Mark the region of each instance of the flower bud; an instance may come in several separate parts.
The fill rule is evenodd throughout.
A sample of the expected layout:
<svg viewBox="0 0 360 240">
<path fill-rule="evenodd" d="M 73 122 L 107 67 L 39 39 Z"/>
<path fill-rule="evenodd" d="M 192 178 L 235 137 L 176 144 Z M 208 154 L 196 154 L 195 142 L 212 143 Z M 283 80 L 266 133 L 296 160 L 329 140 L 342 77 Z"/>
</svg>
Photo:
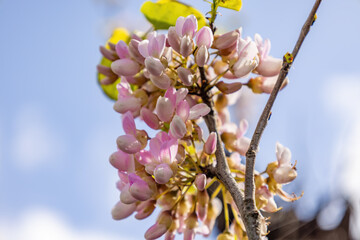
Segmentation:
<svg viewBox="0 0 360 240">
<path fill-rule="evenodd" d="M 217 140 L 217 134 L 215 132 L 211 132 L 207 140 L 204 145 L 204 152 L 209 155 L 210 155 L 214 154 L 216 150 Z"/>
<path fill-rule="evenodd" d="M 112 216 L 114 220 L 120 220 L 125 218 L 129 216 L 134 212 L 136 208 L 136 204 L 135 203 L 131 204 L 125 204 L 120 201 L 114 206 L 114 207 L 111 212 Z"/>
<path fill-rule="evenodd" d="M 219 36 L 216 36 L 214 42 L 214 47 L 220 50 L 229 48 L 229 46 L 233 46 L 237 41 L 240 36 L 240 34 L 236 31 L 233 31 L 226 33 Z"/>
<path fill-rule="evenodd" d="M 180 66 L 177 70 L 178 75 L 180 79 L 186 87 L 187 86 L 192 86 L 193 82 L 193 75 L 190 70 L 190 69 L 185 68 L 181 67 Z"/>
<path fill-rule="evenodd" d="M 124 58 L 126 59 L 120 59 L 113 62 L 112 61 L 111 67 L 112 71 L 118 75 L 121 76 L 132 76 L 136 74 L 140 71 L 140 67 L 139 64 L 134 61 L 130 59 Z"/>
<path fill-rule="evenodd" d="M 229 94 L 233 93 L 237 91 L 242 87 L 242 83 L 238 82 L 228 83 L 226 83 L 222 81 L 221 81 L 217 83 L 216 86 L 222 93 Z"/>
<path fill-rule="evenodd" d="M 120 136 L 117 139 L 117 145 L 119 149 L 126 153 L 131 154 L 136 153 L 140 151 L 142 147 L 140 142 L 132 135 L 128 134 Z"/>
<path fill-rule="evenodd" d="M 150 79 L 153 84 L 157 87 L 161 89 L 167 89 L 169 88 L 171 84 L 171 79 L 166 75 L 168 74 L 163 73 L 159 76 L 150 75 Z"/>
<path fill-rule="evenodd" d="M 197 33 L 195 37 L 195 41 L 197 46 L 199 47 L 201 46 L 205 46 L 208 50 L 211 46 L 213 41 L 213 34 L 210 28 L 205 26 L 206 27 L 202 27 Z"/>
<path fill-rule="evenodd" d="M 125 204 L 130 204 L 134 203 L 138 201 L 137 199 L 133 197 L 129 191 L 130 186 L 131 185 L 127 184 L 122 188 L 121 192 L 120 197 L 121 202 Z"/>
<path fill-rule="evenodd" d="M 100 46 L 100 51 L 103 56 L 107 59 L 111 61 L 114 61 L 118 59 L 118 58 L 117 54 L 113 51 L 108 49 L 103 46 Z"/>
<path fill-rule="evenodd" d="M 195 181 L 195 185 L 199 191 L 203 191 L 205 189 L 206 183 L 206 175 L 204 174 L 198 174 L 196 177 Z"/>
<path fill-rule="evenodd" d="M 154 168 L 154 173 L 155 181 L 160 184 L 164 184 L 168 183 L 169 179 L 173 176 L 173 172 L 169 165 L 164 163 L 162 164 L 157 165 L 155 169 Z"/>
<path fill-rule="evenodd" d="M 129 55 L 138 62 L 138 63 L 143 64 L 145 59 L 140 53 L 138 49 L 139 43 L 139 41 L 134 39 L 132 39 L 129 44 Z"/>
<path fill-rule="evenodd" d="M 155 76 L 160 76 L 163 72 L 165 68 L 164 67 L 160 60 L 156 58 L 152 57 L 147 57 L 145 60 L 145 66 L 149 73 Z"/>
<path fill-rule="evenodd" d="M 182 36 L 188 35 L 192 39 L 196 32 L 198 27 L 197 24 L 197 20 L 195 16 L 194 15 L 190 15 L 186 17 L 184 22 L 182 26 Z"/>
<path fill-rule="evenodd" d="M 136 209 L 137 213 L 135 216 L 135 218 L 139 220 L 144 219 L 151 215 L 155 208 L 156 201 L 154 200 L 147 200 L 149 201 L 142 202 L 138 205 L 137 205 Z"/>
<path fill-rule="evenodd" d="M 113 107 L 115 111 L 116 111 L 123 114 L 127 112 L 127 111 L 134 112 L 138 111 L 140 109 L 141 105 L 141 100 L 135 97 L 131 96 L 132 97 L 127 97 L 126 100 L 120 98 L 115 102 Z"/>
<path fill-rule="evenodd" d="M 199 65 L 197 66 L 202 67 L 207 63 L 209 56 L 208 49 L 204 45 L 200 47 L 199 47 L 196 52 L 195 57 L 195 62 Z"/>
<path fill-rule="evenodd" d="M 129 58 L 129 52 L 128 47 L 126 43 L 124 41 L 120 40 L 115 46 L 115 48 L 116 52 L 120 59 Z"/>
<path fill-rule="evenodd" d="M 193 43 L 192 39 L 188 36 L 183 36 L 185 37 L 181 38 L 180 45 L 180 54 L 186 58 L 187 57 L 192 53 L 193 49 Z"/>
<path fill-rule="evenodd" d="M 162 97 L 160 96 L 157 101 L 156 107 L 156 111 L 157 115 L 161 121 L 167 122 L 171 122 L 170 121 L 174 112 L 174 108 L 169 98 Z"/>
<path fill-rule="evenodd" d="M 141 117 L 146 124 L 151 128 L 155 130 L 159 129 L 160 125 L 159 119 L 156 114 L 153 113 L 153 112 L 146 108 L 142 108 L 140 112 Z"/>
<path fill-rule="evenodd" d="M 145 234 L 145 239 L 149 240 L 152 239 L 156 239 L 160 237 L 166 233 L 172 224 L 172 219 L 171 212 L 169 211 L 163 211 L 159 216 L 155 224 L 148 229 Z"/>
<path fill-rule="evenodd" d="M 133 197 L 141 201 L 145 201 L 151 198 L 154 193 L 153 189 L 151 189 L 147 182 L 135 174 L 134 173 L 130 173 L 129 175 L 129 179 L 130 185 L 129 191 Z"/>
<path fill-rule="evenodd" d="M 177 115 L 175 115 L 172 120 L 170 124 L 170 132 L 172 136 L 178 139 L 180 139 L 184 137 L 187 131 L 186 126 L 183 120 Z"/>
<path fill-rule="evenodd" d="M 176 31 L 175 27 L 170 27 L 168 31 L 168 41 L 170 45 L 175 51 L 179 53 L 180 51 L 180 38 L 176 32 Z"/>
<path fill-rule="evenodd" d="M 120 171 L 124 171 L 131 172 L 135 171 L 135 164 L 133 156 L 129 154 L 125 153 L 120 150 L 116 151 L 118 152 L 115 152 L 111 155 L 109 160 L 112 166 L 116 168 Z"/>
</svg>

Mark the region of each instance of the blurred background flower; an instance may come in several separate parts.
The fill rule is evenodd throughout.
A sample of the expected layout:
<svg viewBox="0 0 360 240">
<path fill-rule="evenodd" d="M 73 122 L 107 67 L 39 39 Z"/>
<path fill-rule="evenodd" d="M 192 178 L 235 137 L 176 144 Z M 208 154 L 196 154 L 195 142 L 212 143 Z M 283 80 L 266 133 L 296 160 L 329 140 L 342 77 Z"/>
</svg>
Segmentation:
<svg viewBox="0 0 360 240">
<path fill-rule="evenodd" d="M 108 162 L 108 157 L 116 148 L 115 138 L 123 134 L 119 115 L 112 110 L 112 102 L 102 94 L 96 82 L 96 66 L 101 58 L 97 47 L 104 43 L 115 27 L 125 27 L 131 30 L 147 31 L 150 26 L 139 11 L 142 1 L 102 0 L 55 1 L 51 0 L 0 0 L 0 71 L 1 75 L 0 108 L 0 240 L 51 239 L 142 239 L 144 232 L 155 222 L 154 217 L 139 222 L 132 217 L 120 222 L 112 220 L 110 210 L 119 197 L 114 187 L 117 175 Z M 290 83 L 280 94 L 273 109 L 273 113 L 260 145 L 261 149 L 257 159 L 257 169 L 265 169 L 268 162 L 275 160 L 274 147 L 277 140 L 292 150 L 293 159 L 297 160 L 298 178 L 285 190 L 297 193 L 304 191 L 304 196 L 295 203 L 278 205 L 286 208 L 272 217 L 274 232 L 284 230 L 278 236 L 291 239 L 307 225 L 312 224 L 302 239 L 315 238 L 315 232 L 336 228 L 339 224 L 347 234 L 349 225 L 353 238 L 360 235 L 360 107 L 360 69 L 358 65 L 358 40 L 360 36 L 360 0 L 324 1 L 318 12 L 318 19 L 306 40 L 289 74 Z M 294 46 L 301 27 L 314 1 L 253 1 L 243 1 L 243 9 L 239 12 L 223 9 L 216 22 L 220 33 L 243 26 L 244 36 L 259 33 L 265 38 L 271 39 L 273 56 L 280 57 Z M 233 118 L 248 117 L 251 135 L 268 95 L 254 95 L 243 88 L 242 98 L 232 109 Z M 184 1 L 193 5 L 205 13 L 210 9 L 205 1 Z M 346 239 L 348 235 L 335 235 L 327 239 Z M 284 215 L 293 219 L 286 224 L 280 218 Z M 348 223 L 340 222 L 349 218 Z"/>
</svg>

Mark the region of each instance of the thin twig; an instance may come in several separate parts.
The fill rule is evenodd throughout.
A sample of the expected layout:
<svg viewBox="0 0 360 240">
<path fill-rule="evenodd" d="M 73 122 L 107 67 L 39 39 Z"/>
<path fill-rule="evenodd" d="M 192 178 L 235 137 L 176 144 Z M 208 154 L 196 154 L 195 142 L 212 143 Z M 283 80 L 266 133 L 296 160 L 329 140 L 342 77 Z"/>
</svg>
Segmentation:
<svg viewBox="0 0 360 240">
<path fill-rule="evenodd" d="M 245 197 L 244 202 L 245 222 L 246 229 L 256 229 L 256 235 L 249 235 L 253 232 L 247 232 L 249 239 L 259 239 L 260 233 L 259 219 L 260 215 L 256 208 L 255 201 L 255 194 L 254 171 L 255 162 L 256 154 L 262 134 L 267 124 L 268 119 L 270 112 L 281 86 L 284 81 L 299 50 L 314 21 L 315 15 L 318 8 L 322 0 L 317 0 L 314 5 L 306 21 L 303 26 L 296 44 L 293 50 L 292 55 L 293 59 L 290 61 L 284 58 L 282 68 L 279 75 L 276 83 L 273 89 L 266 105 L 259 120 L 251 141 L 250 146 L 246 154 L 246 163 L 245 186 Z"/>
</svg>

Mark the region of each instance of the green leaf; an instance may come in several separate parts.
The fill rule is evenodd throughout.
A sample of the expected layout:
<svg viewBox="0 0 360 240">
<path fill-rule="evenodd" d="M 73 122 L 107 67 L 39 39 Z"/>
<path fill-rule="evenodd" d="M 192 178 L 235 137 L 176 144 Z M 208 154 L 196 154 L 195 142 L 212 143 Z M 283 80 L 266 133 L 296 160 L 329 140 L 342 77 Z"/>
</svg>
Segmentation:
<svg viewBox="0 0 360 240">
<path fill-rule="evenodd" d="M 100 85 L 103 91 L 110 99 L 117 100 L 118 92 L 116 87 L 118 83 L 119 83 L 121 79 L 119 77 L 113 84 L 107 85 L 102 85 L 100 84 L 100 80 L 104 79 L 105 77 L 103 74 L 97 73 L 97 78 Z M 105 46 L 107 48 L 109 48 L 108 43 L 110 42 L 115 44 L 120 40 L 124 40 L 122 41 L 128 42 L 130 38 L 130 36 L 126 29 L 120 28 L 116 28 L 118 29 L 115 29 L 112 35 Z M 103 57 L 102 58 L 99 64 L 109 67 L 111 66 L 112 61 L 109 60 Z"/>
<path fill-rule="evenodd" d="M 240 0 L 220 0 L 218 6 L 221 7 L 230 9 L 238 11 L 240 11 L 240 10 L 242 6 L 242 1 Z"/>
<path fill-rule="evenodd" d="M 141 7 L 141 11 L 149 22 L 153 25 L 155 29 L 167 29 L 171 26 L 175 26 L 176 21 L 178 17 L 183 16 L 185 17 L 192 14 L 197 18 L 198 22 L 198 28 L 205 26 L 206 20 L 203 14 L 196 9 L 190 6 L 175 0 L 160 0 L 155 3 L 150 1 L 146 1 Z"/>
</svg>

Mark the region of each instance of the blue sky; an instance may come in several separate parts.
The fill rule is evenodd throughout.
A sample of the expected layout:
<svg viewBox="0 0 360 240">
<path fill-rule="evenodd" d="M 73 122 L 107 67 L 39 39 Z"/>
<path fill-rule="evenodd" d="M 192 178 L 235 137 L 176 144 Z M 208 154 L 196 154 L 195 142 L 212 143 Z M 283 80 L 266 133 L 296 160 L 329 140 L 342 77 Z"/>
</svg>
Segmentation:
<svg viewBox="0 0 360 240">
<path fill-rule="evenodd" d="M 121 26 L 133 29 L 148 30 L 148 25 L 138 10 L 143 1 L 91 0 L 64 1 L 44 0 L 0 0 L 0 69 L 2 86 L 0 92 L 0 237 L 7 239 L 29 239 L 29 231 L 47 222 L 54 232 L 61 231 L 65 239 L 89 239 L 93 236 L 100 236 L 104 239 L 140 239 L 154 219 L 138 222 L 131 217 L 124 221 L 116 222 L 111 219 L 110 212 L 119 195 L 115 188 L 116 172 L 108 162 L 108 156 L 116 149 L 115 138 L 122 134 L 120 116 L 112 110 L 112 102 L 103 96 L 96 82 L 96 65 L 101 57 L 97 47 L 104 43 L 112 28 Z M 276 140 L 289 147 L 298 163 L 298 179 L 286 189 L 305 193 L 304 197 L 296 203 L 301 217 L 310 218 L 320 202 L 344 195 L 360 196 L 354 185 L 360 181 L 354 172 L 360 168 L 356 160 L 360 160 L 358 147 L 360 143 L 360 111 L 357 104 L 360 100 L 360 70 L 358 63 L 360 30 L 360 0 L 334 1 L 324 1 L 318 13 L 318 19 L 305 42 L 289 75 L 290 83 L 277 99 L 270 122 L 264 134 L 257 163 L 259 169 L 264 168 L 268 162 L 275 160 L 274 148 Z M 224 31 L 243 26 L 243 34 L 251 36 L 258 33 L 272 41 L 271 54 L 278 57 L 291 50 L 298 36 L 300 29 L 314 1 L 269 1 L 253 0 L 243 2 L 243 8 L 240 13 L 224 10 L 218 20 L 219 29 Z M 251 135 L 267 95 L 256 95 L 253 99 L 253 114 L 249 115 Z M 206 3 L 198 0 L 195 5 L 204 12 L 208 11 Z M 20 224 L 20 230 L 13 228 Z M 34 235 L 33 239 L 42 239 Z M 280 199 L 277 204 L 283 205 Z"/>
</svg>

